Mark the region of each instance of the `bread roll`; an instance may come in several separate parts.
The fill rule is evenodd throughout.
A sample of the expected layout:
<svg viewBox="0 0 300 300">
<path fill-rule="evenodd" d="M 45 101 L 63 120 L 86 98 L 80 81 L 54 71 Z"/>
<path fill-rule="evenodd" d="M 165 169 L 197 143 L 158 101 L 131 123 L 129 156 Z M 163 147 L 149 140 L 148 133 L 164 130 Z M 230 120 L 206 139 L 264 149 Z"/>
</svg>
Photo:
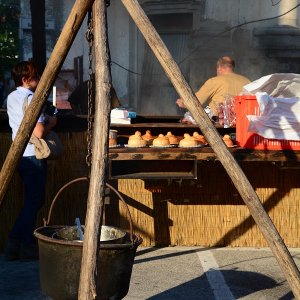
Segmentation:
<svg viewBox="0 0 300 300">
<path fill-rule="evenodd" d="M 142 147 L 146 146 L 147 142 L 148 141 L 143 140 L 141 136 L 141 132 L 140 131 L 136 131 L 135 134 L 130 136 L 128 142 L 128 146 L 131 147 Z"/>
<path fill-rule="evenodd" d="M 233 141 L 231 139 L 230 135 L 224 135 L 223 140 L 227 146 L 228 147 L 233 147 Z"/>
<path fill-rule="evenodd" d="M 150 130 L 146 130 L 146 132 L 143 136 L 142 134 L 142 139 L 146 141 L 147 143 L 147 145 L 152 145 L 153 140 L 154 138 L 151 133 Z"/>
<path fill-rule="evenodd" d="M 150 130 L 146 130 L 146 133 L 143 135 L 142 136 L 143 139 L 147 141 L 153 140 L 154 138 L 151 133 Z"/>
<path fill-rule="evenodd" d="M 159 134 L 159 136 L 155 139 L 153 141 L 153 146 L 158 147 L 165 147 L 170 145 L 170 141 L 169 141 L 168 137 L 164 136 L 163 134 Z"/>
<path fill-rule="evenodd" d="M 178 143 L 178 138 L 169 131 L 166 136 L 167 136 L 170 142 L 170 144 L 177 145 Z"/>
<path fill-rule="evenodd" d="M 179 142 L 179 146 L 182 147 L 195 147 L 199 145 L 198 141 L 193 137 L 186 133 L 184 134 L 184 138 Z"/>
<path fill-rule="evenodd" d="M 198 141 L 205 145 L 207 144 L 207 142 L 204 136 L 199 134 L 198 132 L 194 132 L 193 135 L 194 138 Z"/>
</svg>

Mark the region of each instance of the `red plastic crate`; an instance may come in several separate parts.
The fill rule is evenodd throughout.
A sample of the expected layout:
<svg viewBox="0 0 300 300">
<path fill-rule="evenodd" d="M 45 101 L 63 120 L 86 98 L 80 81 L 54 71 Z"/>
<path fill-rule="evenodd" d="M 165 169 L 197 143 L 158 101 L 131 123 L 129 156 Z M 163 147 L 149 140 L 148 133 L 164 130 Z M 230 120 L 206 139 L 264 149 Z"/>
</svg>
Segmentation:
<svg viewBox="0 0 300 300">
<path fill-rule="evenodd" d="M 255 133 L 248 132 L 249 121 L 248 120 L 247 115 L 259 115 L 260 112 L 256 97 L 252 95 L 245 95 L 241 96 L 236 96 L 235 99 L 236 123 L 236 142 L 238 146 L 250 149 L 267 150 L 300 150 L 300 141 L 288 140 L 271 139 L 267 139 Z"/>
</svg>

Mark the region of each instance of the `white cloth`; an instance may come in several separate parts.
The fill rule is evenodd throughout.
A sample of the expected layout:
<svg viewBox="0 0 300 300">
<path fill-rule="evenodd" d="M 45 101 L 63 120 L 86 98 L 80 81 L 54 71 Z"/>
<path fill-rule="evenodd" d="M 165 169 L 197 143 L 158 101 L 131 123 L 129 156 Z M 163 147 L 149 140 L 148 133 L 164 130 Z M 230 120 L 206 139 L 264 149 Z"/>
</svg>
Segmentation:
<svg viewBox="0 0 300 300">
<path fill-rule="evenodd" d="M 290 98 L 275 98 L 270 96 L 266 93 L 256 93 L 256 96 L 260 110 L 260 116 L 248 115 L 249 125 L 248 131 L 257 133 L 265 138 L 272 139 L 295 140 L 300 140 L 300 100 L 298 97 Z"/>
<path fill-rule="evenodd" d="M 28 89 L 21 87 L 17 87 L 17 89 L 8 95 L 7 100 L 7 111 L 9 119 L 9 124 L 12 129 L 12 139 L 14 140 L 20 125 L 24 116 L 23 105 L 25 99 L 27 95 L 29 95 L 28 100 L 28 106 L 32 100 L 33 92 Z M 27 156 L 33 156 L 35 155 L 34 146 L 33 144 L 28 143 L 24 152 L 23 156 L 29 157 Z M 38 122 L 44 123 L 45 119 L 44 114 L 41 114 L 41 115 L 38 120 Z"/>
<path fill-rule="evenodd" d="M 248 115 L 249 123 L 248 131 L 257 133 L 265 138 L 271 139 L 300 140 L 300 74 L 290 73 L 275 73 L 260 78 L 244 86 L 243 93 L 246 94 L 255 94 L 257 99 L 260 111 L 260 116 Z"/>
<path fill-rule="evenodd" d="M 128 118 L 128 111 L 126 109 L 116 108 L 114 109 L 112 109 L 111 112 L 110 116 L 113 118 Z"/>
<path fill-rule="evenodd" d="M 254 94 L 258 92 L 264 92 L 273 97 L 281 98 L 285 98 L 300 97 L 300 74 L 290 73 L 274 73 L 276 74 L 271 74 L 260 78 L 248 84 L 243 87 L 243 94 Z"/>
</svg>

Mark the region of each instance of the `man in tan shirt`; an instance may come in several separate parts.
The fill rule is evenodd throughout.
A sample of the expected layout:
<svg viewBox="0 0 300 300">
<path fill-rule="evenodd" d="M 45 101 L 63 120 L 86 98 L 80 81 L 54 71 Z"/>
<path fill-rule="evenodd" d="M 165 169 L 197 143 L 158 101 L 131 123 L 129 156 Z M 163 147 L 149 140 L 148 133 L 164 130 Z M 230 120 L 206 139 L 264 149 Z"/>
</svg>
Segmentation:
<svg viewBox="0 0 300 300">
<path fill-rule="evenodd" d="M 234 61 L 231 57 L 225 56 L 217 60 L 217 76 L 211 78 L 206 81 L 195 95 L 199 100 L 203 107 L 210 106 L 213 113 L 213 115 L 217 115 L 217 110 L 218 104 L 224 102 L 224 96 L 229 95 L 238 95 L 242 90 L 244 85 L 248 84 L 250 81 L 249 79 L 241 75 L 234 73 L 234 69 L 235 65 Z M 182 108 L 186 108 L 183 99 L 177 99 L 176 104 Z"/>
</svg>

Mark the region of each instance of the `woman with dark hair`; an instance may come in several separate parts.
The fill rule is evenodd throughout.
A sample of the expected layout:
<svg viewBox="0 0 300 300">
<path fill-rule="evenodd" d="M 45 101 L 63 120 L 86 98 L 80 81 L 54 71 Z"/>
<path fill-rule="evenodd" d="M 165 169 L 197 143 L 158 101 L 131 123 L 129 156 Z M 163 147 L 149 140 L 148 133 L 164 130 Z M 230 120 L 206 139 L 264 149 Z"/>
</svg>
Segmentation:
<svg viewBox="0 0 300 300">
<path fill-rule="evenodd" d="M 35 157 L 34 144 L 28 143 L 18 166 L 18 171 L 22 179 L 24 186 L 24 201 L 23 206 L 9 235 L 5 251 L 7 260 L 24 259 L 34 259 L 38 258 L 38 250 L 33 233 L 36 225 L 37 214 L 44 201 L 47 170 L 47 164 L 46 160 L 39 160 Z M 39 81 L 37 68 L 33 62 L 25 61 L 16 64 L 12 70 L 12 76 L 15 82 L 16 90 L 9 94 L 7 98 L 7 111 L 9 119 L 9 124 L 12 129 L 12 139 L 14 139 L 24 116 L 26 105 L 24 106 L 25 100 L 29 106 Z M 37 137 L 42 139 L 56 124 L 56 117 L 46 117 L 42 112 L 32 133 Z"/>
</svg>

